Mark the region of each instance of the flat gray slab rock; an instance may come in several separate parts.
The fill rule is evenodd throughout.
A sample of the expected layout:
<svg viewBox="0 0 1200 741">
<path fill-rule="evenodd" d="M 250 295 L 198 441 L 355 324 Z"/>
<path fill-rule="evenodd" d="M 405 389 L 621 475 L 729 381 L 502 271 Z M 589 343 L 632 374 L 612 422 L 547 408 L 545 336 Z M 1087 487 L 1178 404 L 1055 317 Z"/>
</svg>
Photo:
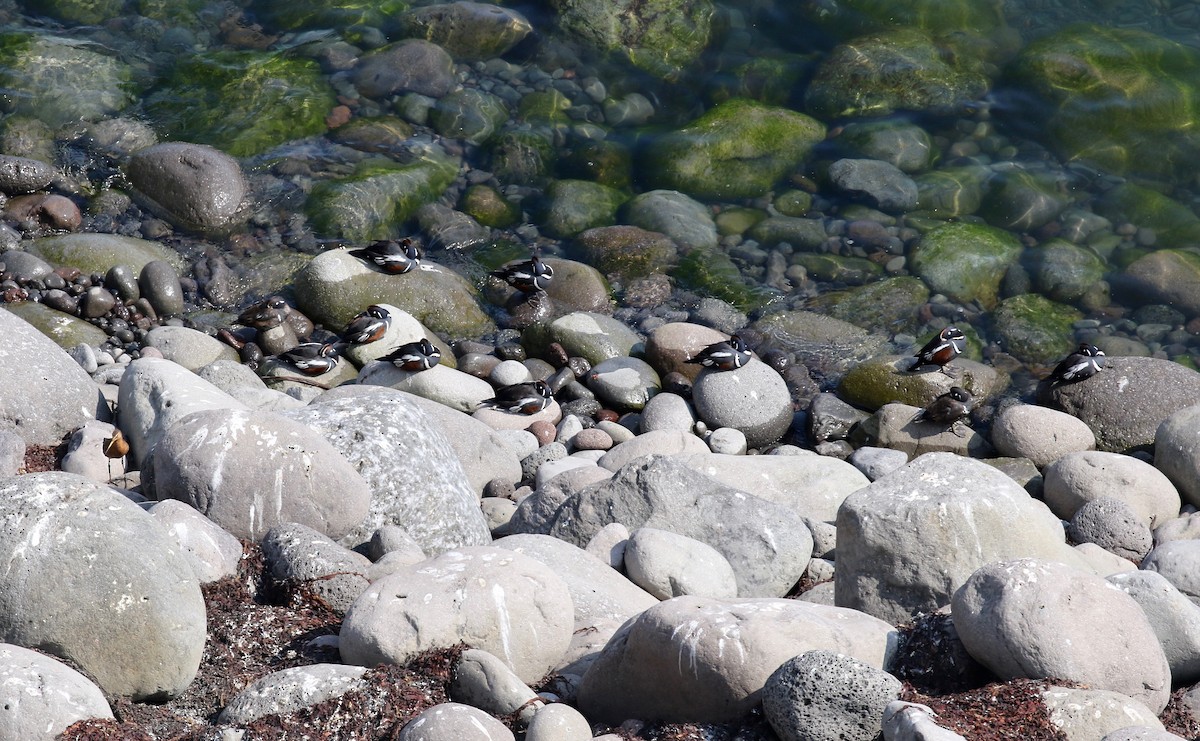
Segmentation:
<svg viewBox="0 0 1200 741">
<path fill-rule="evenodd" d="M 9 478 L 0 485 L 0 561 L 8 565 L 0 575 L 0 639 L 17 645 L 50 649 L 84 669 L 107 695 L 129 696 L 135 700 L 162 700 L 181 693 L 195 677 L 206 638 L 206 612 L 197 577 L 176 543 L 145 511 L 116 491 L 71 474 L 48 472 Z"/>
<path fill-rule="evenodd" d="M 456 549 L 412 566 L 402 567 L 372 584 L 351 607 L 342 625 L 340 647 L 343 661 L 370 667 L 378 663 L 400 663 L 429 648 L 448 648 L 461 642 L 489 652 L 506 663 L 525 683 L 540 680 L 566 652 L 574 630 L 573 606 L 567 585 L 546 565 L 514 551 L 487 546 Z"/>
<path fill-rule="evenodd" d="M 0 428 L 16 431 L 27 444 L 57 445 L 65 436 L 96 417 L 107 418 L 107 408 L 96 385 L 78 363 L 61 347 L 30 324 L 7 310 L 0 308 L 0 335 L 5 338 L 0 353 L 0 375 L 5 381 L 0 387 Z"/>
<path fill-rule="evenodd" d="M 720 722 L 740 717 L 758 703 L 765 681 L 784 661 L 807 651 L 821 649 L 843 653 L 881 670 L 893 652 L 896 636 L 893 626 L 856 611 L 784 599 L 744 599 L 722 600 L 694 597 L 681 597 L 663 602 L 623 625 L 585 674 L 578 694 L 578 707 L 590 720 L 618 724 L 629 718 L 675 722 Z"/>
<path fill-rule="evenodd" d="M 801 516 L 788 507 L 737 490 L 691 469 L 672 457 L 654 456 L 635 461 L 620 470 L 612 479 L 591 486 L 566 499 L 556 512 L 549 534 L 583 547 L 606 525 L 617 521 L 629 528 L 654 527 L 696 539 L 714 548 L 726 558 L 737 576 L 739 597 L 782 596 L 797 582 L 807 565 L 812 553 L 812 537 Z"/>
<path fill-rule="evenodd" d="M 161 437 L 150 462 L 157 498 L 179 498 L 237 537 L 256 540 L 277 524 L 296 522 L 338 539 L 360 526 L 367 515 L 371 493 L 366 482 L 338 450 L 315 428 L 276 413 L 228 409 L 198 411 L 177 420 Z"/>
<path fill-rule="evenodd" d="M 370 508 L 365 519 L 337 539 L 350 548 L 368 541 L 374 532 L 387 524 L 401 525 L 429 556 L 461 546 L 483 545 L 491 542 L 487 521 L 479 507 L 479 499 L 446 436 L 408 395 L 380 387 L 351 386 L 328 391 L 307 407 L 287 413 L 290 418 L 319 432 L 364 478 L 371 491 Z"/>
<path fill-rule="evenodd" d="M 911 463 L 846 498 L 837 516 L 837 562 L 835 590 L 837 604 L 858 609 L 893 623 L 905 622 L 920 612 L 931 612 L 948 603 L 952 594 L 976 569 L 990 562 L 1028 556 L 1057 560 L 1086 569 L 1080 556 L 1066 544 L 1062 524 L 1050 511 L 1007 475 L 984 463 L 947 453 L 931 453 L 916 458 Z"/>
<path fill-rule="evenodd" d="M 955 628 L 969 654 L 1004 680 L 1021 677 L 1070 679 L 1096 689 L 1115 691 L 1144 703 L 1154 714 L 1163 711 L 1171 693 L 1171 676 L 1167 659 L 1146 614 L 1135 600 L 1100 577 L 1052 561 L 1027 558 L 990 563 L 976 571 L 954 595 L 951 605 Z"/>
<path fill-rule="evenodd" d="M 225 707 L 218 718 L 218 723 L 233 725 L 249 724 L 266 715 L 291 713 L 366 686 L 363 676 L 367 671 L 366 667 L 337 664 L 312 664 L 283 670 L 269 674 L 252 683 L 236 695 Z"/>
<path fill-rule="evenodd" d="M 114 714 L 100 689 L 82 674 L 43 653 L 7 643 L 0 645 L 0 699 L 3 705 L 3 737 L 9 739 L 52 739 L 76 722 L 94 718 L 112 719 Z"/>
</svg>

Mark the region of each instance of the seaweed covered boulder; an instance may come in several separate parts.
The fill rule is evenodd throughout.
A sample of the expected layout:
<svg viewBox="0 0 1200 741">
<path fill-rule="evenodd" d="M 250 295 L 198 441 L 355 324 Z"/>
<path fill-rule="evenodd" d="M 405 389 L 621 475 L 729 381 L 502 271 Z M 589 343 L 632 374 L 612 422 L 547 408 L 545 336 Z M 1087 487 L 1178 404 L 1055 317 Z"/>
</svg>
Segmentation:
<svg viewBox="0 0 1200 741">
<path fill-rule="evenodd" d="M 236 157 L 255 155 L 286 141 L 322 133 L 326 130 L 325 116 L 336 103 L 333 91 L 324 79 L 316 62 L 279 53 L 252 51 L 218 51 L 187 56 L 178 60 L 163 84 L 151 92 L 146 101 L 146 110 L 153 123 L 167 132 L 171 138 L 214 146 Z"/>
<path fill-rule="evenodd" d="M 116 58 L 98 52 L 95 45 L 81 44 L 76 40 L 53 36 L 14 32 L 0 35 L 0 85 L 5 91 L 6 113 L 27 116 L 38 120 L 51 127 L 56 127 L 80 120 L 95 120 L 111 116 L 133 102 L 133 74 L 130 67 Z"/>
<path fill-rule="evenodd" d="M 911 256 L 912 270 L 933 290 L 947 295 L 963 303 L 975 301 L 988 308 L 994 307 L 998 299 L 1000 284 L 1007 270 L 1020 256 L 1022 248 L 1015 236 L 987 225 L 954 222 L 936 226 L 924 235 Z"/>
<path fill-rule="evenodd" d="M 679 191 L 700 199 L 732 199 L 757 197 L 769 191 L 776 182 L 804 160 L 815 145 L 825 138 L 825 128 L 821 123 L 805 114 L 744 99 L 732 99 L 718 105 L 684 127 L 659 137 L 649 145 L 643 175 L 652 187 Z"/>
<path fill-rule="evenodd" d="M 1200 51 L 1142 30 L 1080 23 L 1032 42 L 1022 51 L 1012 70 L 1016 84 L 1033 93 L 1021 113 L 1031 125 L 1040 126 L 1059 156 L 1066 160 L 1080 160 L 1116 174 L 1136 174 L 1181 182 L 1192 178 L 1200 162 L 1200 137 L 1193 126 L 1200 110 Z"/>
</svg>

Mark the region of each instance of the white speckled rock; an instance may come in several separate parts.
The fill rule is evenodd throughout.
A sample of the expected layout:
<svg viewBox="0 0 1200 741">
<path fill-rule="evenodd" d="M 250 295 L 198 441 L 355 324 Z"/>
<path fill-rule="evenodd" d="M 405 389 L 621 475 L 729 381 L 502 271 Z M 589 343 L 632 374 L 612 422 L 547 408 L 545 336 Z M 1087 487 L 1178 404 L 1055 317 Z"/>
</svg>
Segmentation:
<svg viewBox="0 0 1200 741">
<path fill-rule="evenodd" d="M 479 508 L 479 499 L 446 436 L 408 395 L 387 388 L 351 385 L 328 391 L 307 407 L 287 413 L 289 417 L 321 434 L 366 481 L 371 493 L 368 515 L 338 541 L 350 548 L 368 541 L 376 530 L 388 524 L 401 525 L 428 555 L 465 545 L 482 545 L 491 541 L 485 518 Z"/>
<path fill-rule="evenodd" d="M 1154 438 L 1155 466 L 1173 482 L 1186 502 L 1194 506 L 1200 506 L 1200 406 L 1189 406 L 1170 415 L 1158 427 Z"/>
<path fill-rule="evenodd" d="M 237 537 L 257 540 L 278 523 L 293 522 L 304 524 L 337 539 L 347 534 L 367 517 L 371 493 L 364 479 L 325 437 L 312 427 L 274 413 L 227 409 L 198 411 L 176 421 L 157 443 L 151 463 L 155 494 L 160 498 L 179 498 Z"/>
<path fill-rule="evenodd" d="M 308 585 L 309 591 L 339 614 L 343 614 L 369 584 L 367 574 L 373 565 L 365 556 L 342 546 L 323 534 L 298 523 L 284 523 L 272 527 L 263 538 L 261 544 L 263 559 L 272 576 L 280 583 Z"/>
<path fill-rule="evenodd" d="M 483 546 L 460 548 L 400 570 L 373 583 L 352 606 L 343 622 L 340 644 L 341 658 L 348 663 L 370 666 L 379 663 L 400 663 L 429 648 L 447 648 L 462 642 L 489 652 L 506 663 L 525 683 L 537 681 L 561 658 L 570 642 L 574 627 L 573 606 L 568 587 L 550 568 L 529 557 L 503 548 Z"/>
<path fill-rule="evenodd" d="M 954 595 L 951 602 L 955 628 L 969 654 L 1004 680 L 1019 677 L 1069 679 L 1097 689 L 1118 692 L 1143 702 L 1156 714 L 1165 707 L 1171 692 L 1170 668 L 1163 650 L 1139 603 L 1100 577 L 1053 561 L 1024 558 L 990 563 L 977 570 Z"/>
<path fill-rule="evenodd" d="M 1167 476 L 1154 466 L 1128 455 L 1099 451 L 1085 451 L 1066 454 L 1044 468 L 1043 498 L 1052 511 L 1061 518 L 1068 520 L 1086 503 L 1102 497 L 1113 497 L 1126 503 L 1152 529 L 1179 515 L 1181 504 L 1180 494 Z"/>
<path fill-rule="evenodd" d="M 470 706 L 457 703 L 443 703 L 426 709 L 405 725 L 398 737 L 399 741 L 515 741 L 512 732 L 499 721 L 483 711 Z"/>
<path fill-rule="evenodd" d="M 1040 469 L 1069 453 L 1096 449 L 1095 436 L 1089 426 L 1075 417 L 1060 411 L 1035 405 L 1014 405 L 1003 410 L 994 421 L 991 436 L 993 444 L 1000 453 L 1007 456 L 1030 458 Z"/>
<path fill-rule="evenodd" d="M 1166 731 L 1161 721 L 1144 703 L 1119 692 L 1104 690 L 1059 687 L 1053 685 L 1039 693 L 1048 711 L 1051 723 L 1068 739 L 1101 739 L 1109 732 L 1127 727 L 1130 723 Z"/>
<path fill-rule="evenodd" d="M 100 689 L 80 673 L 45 654 L 10 644 L 0 644 L 0 738 L 15 741 L 50 741 L 75 722 L 95 718 L 112 719 L 113 714 Z"/>
<path fill-rule="evenodd" d="M 246 405 L 176 363 L 158 358 L 141 358 L 131 362 L 121 378 L 118 403 L 119 425 L 130 445 L 130 456 L 135 465 L 178 420 L 194 412 L 219 409 L 232 410 L 249 410 Z"/>
<path fill-rule="evenodd" d="M 641 340 L 636 333 L 624 323 L 605 315 L 591 312 L 573 312 L 552 321 L 546 328 L 546 341 L 560 343 L 569 356 L 581 356 L 587 359 L 593 366 L 609 358 L 629 356 L 634 347 L 640 344 Z"/>
<path fill-rule="evenodd" d="M 0 376 L 5 380 L 0 386 L 0 428 L 15 430 L 27 444 L 56 445 L 67 435 L 91 419 L 108 417 L 107 409 L 96 385 L 84 370 L 59 346 L 28 323 L 7 310 L 0 308 L 0 335 L 5 339 L 0 352 Z"/>
<path fill-rule="evenodd" d="M 872 741 L 880 735 L 883 713 L 887 705 L 899 697 L 902 687 L 901 682 L 883 670 L 848 656 L 824 650 L 806 651 L 782 663 L 765 682 L 762 693 L 764 715 L 782 741 Z"/>
<path fill-rule="evenodd" d="M 100 486 L 72 474 L 49 472 L 12 477 L 0 483 L 0 562 L 7 564 L 0 572 L 0 637 L 17 645 L 43 648 L 70 660 L 87 672 L 106 694 L 129 696 L 135 700 L 166 699 L 183 691 L 196 675 L 206 638 L 205 606 L 197 577 L 176 544 L 148 513 L 111 488 Z"/>
<path fill-rule="evenodd" d="M 331 664 L 314 664 L 286 669 L 269 674 L 252 683 L 236 695 L 225 707 L 218 718 L 218 723 L 233 725 L 249 724 L 266 715 L 291 713 L 367 686 L 363 676 L 367 671 L 366 667 Z"/>
<path fill-rule="evenodd" d="M 718 600 L 695 597 L 680 597 L 657 604 L 621 627 L 585 674 L 578 694 L 578 707 L 591 720 L 617 724 L 629 718 L 652 718 L 670 722 L 720 722 L 740 717 L 758 703 L 764 683 L 780 664 L 798 654 L 818 648 L 845 654 L 880 669 L 895 650 L 896 634 L 893 626 L 856 611 L 782 599 L 748 599 Z"/>
<path fill-rule="evenodd" d="M 726 558 L 710 546 L 694 539 L 664 530 L 642 527 L 633 531 L 626 545 L 624 563 L 630 580 L 660 600 L 686 595 L 717 598 L 732 598 L 737 596 L 736 577 Z"/>
<path fill-rule="evenodd" d="M 179 545 L 181 550 L 187 557 L 201 583 L 205 584 L 236 575 L 243 553 L 243 547 L 237 538 L 187 504 L 172 498 L 152 504 L 147 510 Z"/>
<path fill-rule="evenodd" d="M 693 403 L 697 416 L 711 428 L 730 427 L 740 430 L 745 434 L 750 447 L 758 448 L 778 440 L 791 425 L 793 414 L 791 396 L 781 376 L 772 368 L 753 357 L 744 367 L 729 371 L 703 370 L 697 377 L 693 386 Z"/>
</svg>

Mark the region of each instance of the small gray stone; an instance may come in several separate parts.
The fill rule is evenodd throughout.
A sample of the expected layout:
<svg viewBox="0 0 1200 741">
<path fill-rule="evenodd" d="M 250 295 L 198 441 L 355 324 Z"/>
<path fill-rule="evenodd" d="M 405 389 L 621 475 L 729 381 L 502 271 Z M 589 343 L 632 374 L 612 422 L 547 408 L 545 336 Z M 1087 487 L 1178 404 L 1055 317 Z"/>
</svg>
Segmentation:
<svg viewBox="0 0 1200 741">
<path fill-rule="evenodd" d="M 553 703 L 540 708 L 535 712 L 526 730 L 524 741 L 590 741 L 592 737 L 591 728 L 586 718 L 571 706 L 559 703 Z"/>
<path fill-rule="evenodd" d="M 848 656 L 825 650 L 813 650 L 785 661 L 765 682 L 762 694 L 764 716 L 783 741 L 872 741 L 881 733 L 884 707 L 899 697 L 903 685 L 898 679 L 880 669 Z"/>
<path fill-rule="evenodd" d="M 159 317 L 167 317 L 183 313 L 184 308 L 183 293 L 178 274 L 170 264 L 161 260 L 154 260 L 147 263 L 140 272 L 138 282 L 141 295 L 148 300 Z"/>
<path fill-rule="evenodd" d="M 927 706 L 895 699 L 886 706 L 883 717 L 883 732 L 885 741 L 968 741 L 963 736 L 938 726 L 934 720 L 936 713 Z"/>
<path fill-rule="evenodd" d="M 653 190 L 638 194 L 626 204 L 624 222 L 654 232 L 665 234 L 684 250 L 696 248 L 715 248 L 718 243 L 717 227 L 707 206 L 678 191 L 670 190 Z"/>
<path fill-rule="evenodd" d="M 537 695 L 534 691 L 517 677 L 505 663 L 487 651 L 472 648 L 464 651 L 454 667 L 448 691 L 449 697 L 454 701 L 470 705 L 496 716 L 503 716 L 513 714 Z"/>
<path fill-rule="evenodd" d="M 262 549 L 265 562 L 276 580 L 295 585 L 304 585 L 328 604 L 339 614 L 344 614 L 368 585 L 367 573 L 371 565 L 369 559 L 338 544 L 325 535 L 309 527 L 296 523 L 284 523 L 271 528 L 262 539 Z"/>
<path fill-rule="evenodd" d="M 237 160 L 214 147 L 186 142 L 167 142 L 142 149 L 131 155 L 127 169 L 127 174 L 139 200 L 161 216 L 181 227 L 203 232 L 224 230 L 237 223 L 244 214 L 243 205 L 249 189 Z M 147 296 L 144 285 L 141 292 Z"/>
<path fill-rule="evenodd" d="M 868 446 L 857 448 L 848 461 L 872 481 L 877 480 L 890 473 L 903 467 L 908 461 L 908 456 L 904 451 Z"/>
<path fill-rule="evenodd" d="M 773 368 L 753 358 L 744 367 L 729 371 L 717 371 L 705 368 L 697 377 L 693 387 L 693 403 L 698 417 L 712 428 L 731 427 L 745 432 L 748 446 L 759 448 L 777 440 L 787 431 L 792 421 L 792 404 L 790 394 L 784 381 Z"/>
<path fill-rule="evenodd" d="M 744 455 L 747 451 L 748 447 L 745 434 L 740 430 L 723 426 L 713 431 L 708 438 L 708 445 L 714 454 L 727 455 Z"/>
<path fill-rule="evenodd" d="M 586 376 L 587 386 L 603 404 L 619 411 L 640 411 L 652 397 L 657 394 L 661 386 L 661 381 L 652 367 L 644 361 L 637 358 L 625 357 L 615 357 L 603 361 L 593 366 Z"/>
<path fill-rule="evenodd" d="M 93 373 L 97 370 L 98 366 L 95 347 L 85 343 L 81 343 L 76 345 L 68 351 L 72 358 L 89 374 Z"/>
<path fill-rule="evenodd" d="M 413 558 L 413 562 L 424 560 L 426 556 L 418 543 L 401 526 L 390 524 L 378 529 L 372 536 L 368 544 L 368 556 L 372 561 L 377 561 L 387 554 L 396 552 L 404 554 Z"/>
<path fill-rule="evenodd" d="M 1068 535 L 1075 543 L 1093 543 L 1116 555 L 1139 564 L 1153 546 L 1151 531 L 1127 503 L 1113 497 L 1101 497 L 1090 501 L 1077 510 L 1067 530 Z"/>
<path fill-rule="evenodd" d="M 715 549 L 702 542 L 669 531 L 641 526 L 632 532 L 625 547 L 624 564 L 630 580 L 660 600 L 686 595 L 720 598 L 737 597 L 737 584 L 735 575 L 727 560 Z"/>
<path fill-rule="evenodd" d="M 869 414 L 848 404 L 831 392 L 823 392 L 815 395 L 810 403 L 808 412 L 809 432 L 814 442 L 818 443 L 827 441 L 848 439 L 852 428 L 857 424 L 868 418 Z"/>
<path fill-rule="evenodd" d="M 441 703 L 423 711 L 404 726 L 398 737 L 398 741 L 514 741 L 514 734 L 498 720 L 487 713 L 467 705 L 456 703 Z"/>
<path fill-rule="evenodd" d="M 604 526 L 586 543 L 585 550 L 618 571 L 624 571 L 624 556 L 630 534 L 629 529 L 621 523 L 615 522 Z"/>
<path fill-rule="evenodd" d="M 829 166 L 829 178 L 838 189 L 874 208 L 890 213 L 901 213 L 917 208 L 918 190 L 915 182 L 894 165 L 880 160 L 862 159 L 840 159 Z"/>
<path fill-rule="evenodd" d="M 531 382 L 533 379 L 528 368 L 518 360 L 504 360 L 499 363 L 490 371 L 488 380 L 497 388 L 505 386 Z"/>
<path fill-rule="evenodd" d="M 449 54 L 438 46 L 423 39 L 405 39 L 361 57 L 353 75 L 353 83 L 364 96 L 375 98 L 385 98 L 397 93 L 414 92 L 435 98 L 439 98 L 449 93 L 454 86 L 453 61 Z"/>
<path fill-rule="evenodd" d="M 1166 521 L 1153 530 L 1156 546 L 1175 540 L 1187 540 L 1200 539 L 1200 512 L 1192 512 Z"/>
<path fill-rule="evenodd" d="M 533 480 L 541 466 L 547 462 L 565 459 L 568 455 L 566 447 L 561 443 L 555 441 L 541 447 L 521 461 L 523 480 Z"/>
<path fill-rule="evenodd" d="M 0 191 L 6 194 L 17 194 L 30 193 L 41 190 L 50 185 L 57 173 L 53 166 L 37 159 L 8 155 L 0 155 Z"/>
<path fill-rule="evenodd" d="M 11 272 L 18 281 L 27 281 L 43 279 L 52 274 L 54 269 L 52 265 L 34 254 L 20 250 L 8 250 L 0 254 L 0 263 L 4 264 L 6 272 Z"/>
</svg>

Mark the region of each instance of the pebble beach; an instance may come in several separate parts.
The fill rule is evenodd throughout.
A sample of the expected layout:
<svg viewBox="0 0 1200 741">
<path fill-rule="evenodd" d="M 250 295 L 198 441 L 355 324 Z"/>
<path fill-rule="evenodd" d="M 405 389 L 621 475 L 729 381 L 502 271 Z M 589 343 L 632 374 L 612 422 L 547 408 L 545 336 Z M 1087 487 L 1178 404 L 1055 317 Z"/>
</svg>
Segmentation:
<svg viewBox="0 0 1200 741">
<path fill-rule="evenodd" d="M 244 740 L 317 738 L 431 741 L 1052 739 L 1122 741 L 1200 738 L 1200 232 L 1190 126 L 1196 5 L 1148 6 L 1113 26 L 1084 4 L 963 5 L 962 14 L 930 13 L 923 2 L 875 15 L 866 2 L 800 8 L 695 2 L 505 4 L 344 2 L 149 3 L 0 1 L 8 59 L 0 70 L 0 460 L 0 738 Z M 1063 58 L 1104 84 L 1073 87 L 1057 76 Z"/>
</svg>

